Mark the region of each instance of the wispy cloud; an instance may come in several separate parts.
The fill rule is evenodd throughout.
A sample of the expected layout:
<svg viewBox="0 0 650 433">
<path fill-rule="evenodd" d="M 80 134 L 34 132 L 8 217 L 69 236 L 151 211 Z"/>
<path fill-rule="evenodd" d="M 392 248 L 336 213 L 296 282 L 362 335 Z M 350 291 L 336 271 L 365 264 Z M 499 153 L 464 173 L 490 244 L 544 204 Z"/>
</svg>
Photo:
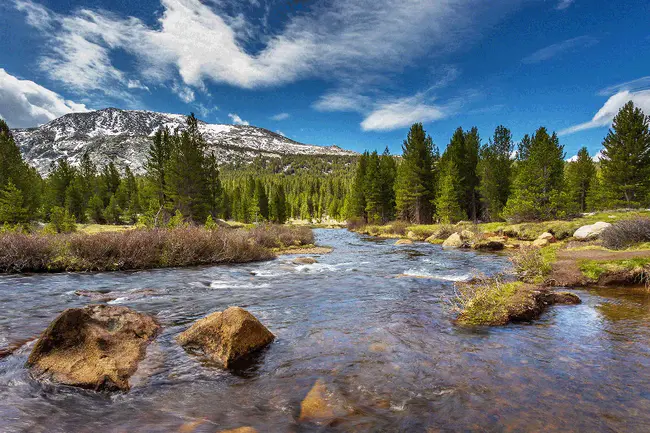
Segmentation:
<svg viewBox="0 0 650 433">
<path fill-rule="evenodd" d="M 589 121 L 575 125 L 559 131 L 558 135 L 567 135 L 590 129 L 610 126 L 614 118 L 618 112 L 627 102 L 631 101 L 645 112 L 650 114 L 650 91 L 647 87 L 650 82 L 650 77 L 643 77 L 643 78 L 612 86 L 600 92 L 601 96 L 611 95 L 602 107 Z"/>
<path fill-rule="evenodd" d="M 228 116 L 232 121 L 234 124 L 239 125 L 244 125 L 248 126 L 249 124 L 249 122 L 245 120 L 244 120 L 238 115 L 234 113 L 229 113 Z"/>
<path fill-rule="evenodd" d="M 285 112 L 281 113 L 271 116 L 271 120 L 279 121 L 288 119 L 290 116 L 290 114 Z"/>
<path fill-rule="evenodd" d="M 17 78 L 0 67 L 0 115 L 12 128 L 23 127 L 31 127 L 46 123 L 67 113 L 89 111 L 85 105 L 66 100 L 58 94 L 31 81 Z"/>
<path fill-rule="evenodd" d="M 360 125 L 364 131 L 386 131 L 406 127 L 416 122 L 428 122 L 441 119 L 449 115 L 449 110 L 445 107 L 426 102 L 424 94 L 417 94 L 417 95 L 386 102 L 380 105 L 366 116 Z"/>
<path fill-rule="evenodd" d="M 549 60 L 565 53 L 577 50 L 577 49 L 586 48 L 596 45 L 599 41 L 595 38 L 588 36 L 582 36 L 570 39 L 543 48 L 522 59 L 522 63 L 527 64 L 534 64 Z"/>
<path fill-rule="evenodd" d="M 259 2 L 246 2 L 246 8 L 260 8 L 260 14 L 242 13 L 246 9 L 237 2 L 189 0 L 161 0 L 162 12 L 155 26 L 135 17 L 122 17 L 104 11 L 82 8 L 70 14 L 59 14 L 28 0 L 15 0 L 17 8 L 25 13 L 29 24 L 51 40 L 40 65 L 52 80 L 58 80 L 77 92 L 109 92 L 114 96 L 125 96 L 125 73 L 111 61 L 113 52 L 127 53 L 136 58 L 137 78 L 145 85 L 179 82 L 195 91 L 203 91 L 206 82 L 222 83 L 242 88 L 255 88 L 280 85 L 311 77 L 323 78 L 337 85 L 372 80 L 387 73 L 398 72 L 425 54 L 434 56 L 455 50 L 479 35 L 480 29 L 501 19 L 505 12 L 520 4 L 522 0 L 504 0 L 495 5 L 479 0 L 448 0 L 437 2 L 414 0 L 336 0 L 317 3 L 302 13 L 292 15 L 274 34 L 264 22 L 268 17 L 268 6 Z M 189 90 L 177 92 L 184 101 L 191 100 Z M 251 53 L 245 48 L 253 43 L 261 47 L 259 51 Z"/>
<path fill-rule="evenodd" d="M 564 10 L 568 8 L 573 4 L 575 0 L 559 0 L 555 8 L 558 10 Z"/>
</svg>

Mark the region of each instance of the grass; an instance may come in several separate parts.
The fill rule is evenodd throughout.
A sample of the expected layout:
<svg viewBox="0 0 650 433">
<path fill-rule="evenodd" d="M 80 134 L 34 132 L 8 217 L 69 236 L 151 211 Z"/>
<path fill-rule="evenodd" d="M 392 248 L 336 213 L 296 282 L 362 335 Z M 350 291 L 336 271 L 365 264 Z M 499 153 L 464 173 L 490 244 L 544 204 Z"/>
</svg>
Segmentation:
<svg viewBox="0 0 650 433">
<path fill-rule="evenodd" d="M 134 229 L 136 227 L 132 225 L 114 225 L 92 224 L 77 224 L 77 231 L 82 233 L 91 234 L 109 232 L 117 232 Z"/>
<path fill-rule="evenodd" d="M 229 263 L 241 263 L 271 259 L 276 256 L 272 250 L 295 246 L 310 245 L 315 242 L 310 228 L 270 225 L 264 225 L 252 228 L 208 230 L 202 227 L 182 227 L 171 229 L 134 229 L 118 231 L 101 231 L 93 233 L 80 232 L 68 234 L 54 234 L 9 232 L 0 234 L 0 273 L 37 272 L 96 271 L 129 270 Z"/>
<path fill-rule="evenodd" d="M 550 273 L 552 269 L 552 265 L 556 259 L 557 252 L 561 247 L 562 243 L 554 243 L 544 248 L 526 247 L 522 247 L 510 257 L 518 278 L 523 281 L 530 283 L 539 284 L 543 283 L 546 278 Z"/>
<path fill-rule="evenodd" d="M 637 258 L 618 260 L 605 261 L 593 260 L 583 260 L 579 262 L 579 268 L 584 275 L 591 280 L 598 281 L 602 275 L 606 273 L 625 272 L 631 272 L 641 275 L 648 272 L 648 266 L 650 266 L 650 257 L 645 258 Z"/>
<path fill-rule="evenodd" d="M 513 308 L 520 298 L 519 294 L 524 286 L 524 283 L 519 281 L 513 282 L 505 282 L 495 279 L 481 282 L 474 284 L 461 285 L 457 290 L 457 297 L 455 303 L 455 307 L 460 313 L 457 320 L 459 324 L 476 326 L 481 325 L 502 325 L 507 324 L 510 320 L 510 313 Z"/>
</svg>

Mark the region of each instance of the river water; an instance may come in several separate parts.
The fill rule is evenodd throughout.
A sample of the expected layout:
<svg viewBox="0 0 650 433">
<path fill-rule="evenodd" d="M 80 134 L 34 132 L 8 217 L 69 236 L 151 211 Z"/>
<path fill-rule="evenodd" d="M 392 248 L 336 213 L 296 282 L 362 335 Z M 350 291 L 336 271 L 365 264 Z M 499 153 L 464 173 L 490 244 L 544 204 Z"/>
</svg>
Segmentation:
<svg viewBox="0 0 650 433">
<path fill-rule="evenodd" d="M 38 335 L 61 310 L 93 302 L 88 298 L 75 295 L 74 290 L 117 291 L 115 302 L 156 316 L 165 329 L 148 350 L 129 393 L 109 395 L 33 382 L 23 367 L 33 342 L 0 361 L 0 432 L 212 432 L 249 425 L 261 432 L 434 432 L 457 431 L 496 432 L 650 432 L 650 297 L 646 292 L 626 290 L 579 291 L 583 305 L 554 307 L 534 323 L 495 328 L 466 329 L 452 325 L 453 282 L 481 274 L 489 275 L 509 268 L 506 256 L 444 250 L 426 243 L 396 247 L 393 240 L 379 241 L 341 230 L 316 230 L 318 244 L 335 247 L 331 254 L 319 256 L 317 264 L 295 266 L 288 255 L 268 263 L 121 273 L 0 276 L 0 347 Z M 277 340 L 245 370 L 227 373 L 177 347 L 173 338 L 197 318 L 232 305 L 246 307 L 277 335 Z M 300 403 L 317 379 L 322 379 L 354 412 L 328 427 L 298 422 Z"/>
</svg>

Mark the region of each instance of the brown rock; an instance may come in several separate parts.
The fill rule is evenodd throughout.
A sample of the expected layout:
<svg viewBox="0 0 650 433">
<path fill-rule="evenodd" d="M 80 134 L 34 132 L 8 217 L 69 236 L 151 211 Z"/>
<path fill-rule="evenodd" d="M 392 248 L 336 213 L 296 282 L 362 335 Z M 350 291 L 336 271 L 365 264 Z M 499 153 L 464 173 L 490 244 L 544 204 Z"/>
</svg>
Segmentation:
<svg viewBox="0 0 650 433">
<path fill-rule="evenodd" d="M 413 241 L 409 239 L 400 239 L 395 242 L 395 245 L 409 245 L 413 244 Z"/>
<path fill-rule="evenodd" d="M 295 258 L 293 261 L 294 264 L 301 264 L 308 265 L 317 263 L 317 260 L 311 257 L 297 257 L 299 258 Z"/>
<path fill-rule="evenodd" d="M 328 424 L 337 418 L 350 414 L 351 412 L 345 405 L 343 398 L 336 393 L 329 390 L 324 382 L 319 378 L 302 402 L 299 421 L 304 422 L 311 422 L 319 424 Z"/>
<path fill-rule="evenodd" d="M 476 250 L 487 251 L 499 251 L 504 249 L 505 245 L 504 241 L 497 240 L 493 240 L 487 239 L 489 240 L 483 240 L 475 242 L 472 247 Z"/>
<path fill-rule="evenodd" d="M 54 320 L 39 339 L 28 358 L 27 364 L 33 377 L 40 380 L 48 379 L 63 384 L 97 390 L 128 390 L 130 386 L 128 381 L 145 354 L 146 348 L 159 331 L 160 327 L 153 317 L 143 314 L 122 306 L 90 305 L 83 308 L 75 308 L 67 309 Z"/>
<path fill-rule="evenodd" d="M 186 348 L 201 350 L 204 354 L 228 368 L 233 362 L 266 346 L 274 340 L 275 336 L 251 314 L 247 311 L 239 307 L 229 307 L 226 311 L 213 313 L 197 321 L 188 329 L 179 335 L 177 339 L 180 345 Z"/>
<path fill-rule="evenodd" d="M 550 292 L 548 301 L 552 304 L 577 305 L 582 302 L 580 298 L 576 295 L 572 293 L 568 292 Z"/>
<path fill-rule="evenodd" d="M 533 240 L 532 246 L 540 248 L 548 246 L 550 243 L 551 242 L 547 239 L 543 238 L 539 238 L 534 241 Z"/>
<path fill-rule="evenodd" d="M 444 242 L 443 245 L 442 243 L 443 248 L 465 248 L 469 245 L 468 244 L 462 236 L 458 233 L 454 233 L 448 237 Z"/>
</svg>

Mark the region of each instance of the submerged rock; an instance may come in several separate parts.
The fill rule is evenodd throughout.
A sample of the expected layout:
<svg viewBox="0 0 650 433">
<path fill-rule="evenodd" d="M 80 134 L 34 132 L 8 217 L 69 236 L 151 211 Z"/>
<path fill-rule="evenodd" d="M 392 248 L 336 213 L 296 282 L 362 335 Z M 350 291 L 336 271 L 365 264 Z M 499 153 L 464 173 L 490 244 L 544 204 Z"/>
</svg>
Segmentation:
<svg viewBox="0 0 650 433">
<path fill-rule="evenodd" d="M 300 422 L 310 422 L 320 424 L 329 424 L 337 418 L 345 416 L 352 412 L 346 407 L 344 399 L 337 393 L 329 389 L 323 381 L 318 379 L 300 405 L 301 409 L 299 419 Z"/>
<path fill-rule="evenodd" d="M 250 427 L 240 427 L 235 429 L 223 430 L 218 433 L 257 433 L 257 429 Z"/>
<path fill-rule="evenodd" d="M 237 360 L 261 349 L 269 344 L 274 340 L 275 336 L 249 312 L 239 307 L 230 307 L 224 311 L 213 313 L 195 322 L 192 326 L 177 337 L 179 344 L 187 349 L 199 349 L 207 356 L 228 368 Z"/>
<path fill-rule="evenodd" d="M 295 258 L 293 261 L 294 264 L 299 264 L 308 265 L 317 263 L 317 260 L 311 257 L 297 257 L 299 258 Z"/>
<path fill-rule="evenodd" d="M 90 305 L 83 308 L 73 308 L 65 310 L 47 328 L 34 347 L 28 359 L 27 364 L 33 377 L 39 380 L 50 380 L 62 384 L 96 390 L 125 391 L 130 388 L 129 381 L 145 354 L 146 348 L 160 330 L 160 326 L 153 317 L 122 306 Z"/>
<path fill-rule="evenodd" d="M 409 245 L 413 244 L 413 241 L 410 239 L 400 239 L 395 242 L 395 245 Z"/>
<path fill-rule="evenodd" d="M 589 240 L 597 238 L 604 230 L 612 225 L 612 224 L 605 222 L 596 222 L 595 224 L 582 226 L 574 233 L 573 237 L 579 240 Z"/>
</svg>

